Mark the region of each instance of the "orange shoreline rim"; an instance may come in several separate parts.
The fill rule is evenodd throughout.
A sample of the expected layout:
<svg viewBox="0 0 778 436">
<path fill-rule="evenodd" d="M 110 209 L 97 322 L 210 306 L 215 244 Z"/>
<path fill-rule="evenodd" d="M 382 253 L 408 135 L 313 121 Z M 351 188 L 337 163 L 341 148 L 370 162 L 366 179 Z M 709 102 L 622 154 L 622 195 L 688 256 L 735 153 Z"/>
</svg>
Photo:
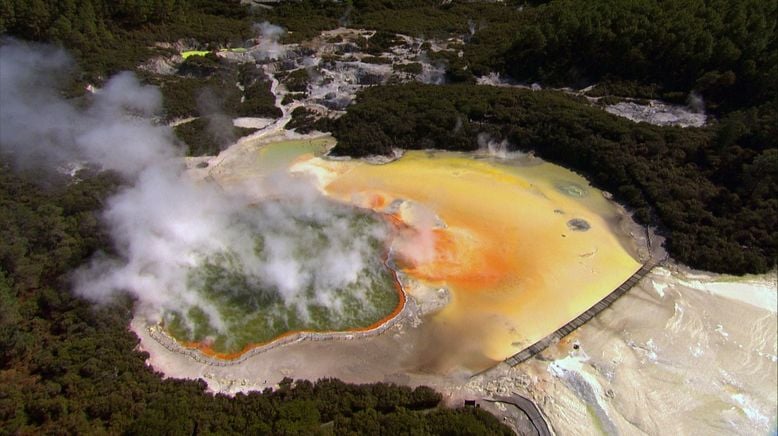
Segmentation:
<svg viewBox="0 0 778 436">
<path fill-rule="evenodd" d="M 195 341 L 182 341 L 165 331 L 176 343 L 187 349 L 196 350 L 211 358 L 227 361 L 236 360 L 252 350 L 273 344 L 291 336 L 305 333 L 317 335 L 359 333 L 375 330 L 396 318 L 405 308 L 407 300 L 407 295 L 399 279 L 397 271 L 389 265 L 389 248 L 384 251 L 383 262 L 384 266 L 390 271 L 398 299 L 397 305 L 389 314 L 367 326 L 343 330 L 291 330 L 283 333 L 268 341 L 247 344 L 242 350 L 230 353 L 218 352 L 206 343 Z M 376 213 L 385 219 L 396 229 L 405 225 L 400 219 L 390 214 Z M 389 238 L 387 245 L 391 244 L 391 238 Z"/>
</svg>

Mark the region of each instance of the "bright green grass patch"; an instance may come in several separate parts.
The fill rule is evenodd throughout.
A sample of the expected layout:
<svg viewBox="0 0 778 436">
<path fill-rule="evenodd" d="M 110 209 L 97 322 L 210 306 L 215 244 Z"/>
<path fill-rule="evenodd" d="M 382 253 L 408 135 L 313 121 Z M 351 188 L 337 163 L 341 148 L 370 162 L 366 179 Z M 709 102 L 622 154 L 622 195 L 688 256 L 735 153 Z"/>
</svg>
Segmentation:
<svg viewBox="0 0 778 436">
<path fill-rule="evenodd" d="M 205 56 L 212 52 L 211 51 L 205 50 L 190 50 L 181 52 L 182 57 L 186 60 L 188 58 L 192 56 Z M 220 49 L 219 52 L 227 51 L 235 53 L 243 53 L 247 52 L 247 48 L 237 47 L 239 48 Z"/>
<path fill-rule="evenodd" d="M 322 276 L 308 281 L 292 295 L 285 296 L 260 276 L 245 272 L 251 270 L 235 252 L 224 252 L 208 256 L 201 265 L 190 273 L 189 288 L 195 290 L 202 302 L 202 306 L 194 306 L 184 313 L 169 313 L 166 317 L 167 330 L 177 339 L 210 343 L 212 350 L 221 353 L 235 353 L 252 344 L 270 341 L 289 331 L 341 331 L 367 327 L 391 314 L 399 302 L 392 271 L 384 263 L 383 242 L 376 237 L 367 237 L 369 242 L 362 269 L 358 271 L 357 278 L 338 287 L 321 286 Z M 314 222 L 306 222 L 301 227 L 306 233 L 292 251 L 296 258 L 312 259 L 326 255 L 329 238 L 326 224 L 320 226 Z M 369 229 L 379 224 L 374 216 L 348 210 L 349 234 L 360 235 L 369 234 Z M 265 247 L 265 236 L 259 234 L 254 236 L 255 262 L 271 262 Z M 304 270 L 302 274 L 326 276 L 327 270 Z"/>
<path fill-rule="evenodd" d="M 181 54 L 184 59 L 186 59 L 192 56 L 205 56 L 211 52 L 207 50 L 191 50 L 189 51 L 183 51 Z"/>
</svg>

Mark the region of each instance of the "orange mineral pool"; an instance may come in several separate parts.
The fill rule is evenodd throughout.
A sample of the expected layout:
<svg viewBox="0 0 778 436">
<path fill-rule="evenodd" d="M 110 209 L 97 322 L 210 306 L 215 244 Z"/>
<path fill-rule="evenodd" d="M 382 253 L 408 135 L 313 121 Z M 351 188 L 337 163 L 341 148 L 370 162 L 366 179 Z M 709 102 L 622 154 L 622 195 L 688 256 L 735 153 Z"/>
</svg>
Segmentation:
<svg viewBox="0 0 778 436">
<path fill-rule="evenodd" d="M 409 152 L 392 163 L 378 165 L 356 160 L 339 161 L 316 158 L 299 160 L 292 168 L 294 172 L 314 175 L 324 193 L 333 199 L 391 215 L 402 224 L 392 242 L 393 257 L 401 272 L 429 287 L 446 288 L 451 302 L 427 319 L 428 327 L 451 345 L 446 347 L 447 361 L 471 369 L 512 355 L 546 336 L 584 312 L 615 289 L 639 268 L 640 264 L 629 254 L 616 230 L 619 214 L 615 206 L 581 177 L 563 168 L 532 158 L 533 164 L 513 165 L 452 152 Z"/>
</svg>

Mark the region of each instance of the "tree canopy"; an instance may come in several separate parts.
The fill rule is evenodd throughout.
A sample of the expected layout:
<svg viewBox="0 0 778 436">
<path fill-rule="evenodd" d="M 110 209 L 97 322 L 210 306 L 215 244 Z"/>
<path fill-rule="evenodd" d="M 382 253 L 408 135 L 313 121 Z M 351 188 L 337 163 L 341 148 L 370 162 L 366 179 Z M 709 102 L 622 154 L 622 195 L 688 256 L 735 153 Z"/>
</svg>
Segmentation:
<svg viewBox="0 0 778 436">
<path fill-rule="evenodd" d="M 488 26 L 475 34 L 466 50 L 471 69 L 476 75 L 495 70 L 507 73 L 518 80 L 541 83 L 545 85 L 582 87 L 604 81 L 631 81 L 658 86 L 664 94 L 684 100 L 691 90 L 701 94 L 711 109 L 726 111 L 758 105 L 778 98 L 778 1 L 748 0 L 734 2 L 726 0 L 687 0 L 668 2 L 649 0 L 597 0 L 585 2 L 557 0 L 525 11 L 509 26 L 493 29 Z"/>
<path fill-rule="evenodd" d="M 234 43 L 241 43 L 252 35 L 250 10 L 238 0 L 126 0 L 120 1 L 96 0 L 0 0 L 0 34 L 6 34 L 27 40 L 51 42 L 67 47 L 77 60 L 86 80 L 95 81 L 122 70 L 135 69 L 139 63 L 162 50 L 155 47 L 155 43 L 190 37 L 201 42 L 203 46 L 222 46 Z"/>
</svg>

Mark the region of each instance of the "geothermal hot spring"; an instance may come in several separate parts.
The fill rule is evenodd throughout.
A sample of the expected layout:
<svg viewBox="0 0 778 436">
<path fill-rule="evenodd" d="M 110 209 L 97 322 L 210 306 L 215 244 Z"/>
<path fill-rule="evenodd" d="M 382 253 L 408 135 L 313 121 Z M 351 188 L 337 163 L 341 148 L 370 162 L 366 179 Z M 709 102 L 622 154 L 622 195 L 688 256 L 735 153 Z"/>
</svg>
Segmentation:
<svg viewBox="0 0 778 436">
<path fill-rule="evenodd" d="M 318 301 L 316 292 L 298 293 L 303 300 L 271 300 L 277 312 L 229 303 L 218 305 L 226 314 L 227 328 L 200 331 L 198 338 L 174 321 L 157 325 L 140 315 L 131 323 L 152 366 L 170 376 L 204 380 L 212 391 L 230 394 L 270 388 L 285 377 L 313 380 L 329 376 L 355 383 L 389 382 L 407 385 L 431 385 L 443 393 L 448 405 L 461 406 L 462 400 L 520 393 L 535 401 L 557 434 L 773 434 L 775 426 L 776 337 L 775 320 L 775 276 L 729 277 L 691 271 L 666 260 L 607 310 L 530 360 L 514 367 L 497 363 L 551 333 L 613 291 L 648 259 L 643 232 L 613 203 L 576 174 L 528 155 L 494 157 L 488 153 L 410 152 L 390 163 L 330 159 L 324 156 L 335 140 L 327 136 L 289 141 L 279 134 L 276 141 L 259 138 L 240 141 L 216 157 L 188 159 L 189 176 L 253 198 L 250 215 L 289 196 L 291 180 L 303 181 L 315 198 L 309 198 L 313 209 L 327 208 L 328 220 L 306 226 L 304 214 L 294 214 L 291 250 L 304 260 L 342 260 L 344 256 L 326 256 L 316 242 L 335 231 L 347 245 L 359 240 L 361 257 L 324 267 L 337 278 L 345 271 L 354 271 L 354 282 L 327 294 L 331 301 Z M 251 283 L 222 261 L 219 277 L 232 277 L 242 291 Z M 481 401 L 482 406 L 505 418 L 512 410 Z M 279 321 L 276 330 L 262 328 L 263 315 Z M 269 229 L 290 237 L 290 230 L 272 224 Z M 250 231 L 243 239 L 258 247 Z M 273 246 L 266 239 L 259 247 Z"/>
<path fill-rule="evenodd" d="M 386 229 L 369 235 L 367 253 L 374 258 L 357 271 L 358 279 L 342 289 L 335 290 L 337 312 L 328 312 L 313 293 L 302 293 L 311 301 L 291 307 L 256 287 L 231 268 L 229 254 L 207 261 L 196 275 L 200 290 L 215 306 L 229 327 L 218 330 L 209 325 L 207 314 L 194 312 L 185 317 L 167 316 L 164 328 L 183 345 L 220 359 L 235 359 L 248 351 L 299 332 L 373 331 L 405 311 L 407 293 L 422 316 L 419 328 L 425 344 L 423 353 L 437 355 L 426 363 L 426 370 L 442 373 L 455 369 L 480 371 L 542 339 L 598 302 L 633 274 L 640 267 L 629 239 L 619 227 L 622 216 L 615 205 L 578 175 L 530 156 L 516 156 L 510 160 L 450 152 L 410 152 L 390 163 L 377 164 L 359 160 L 337 160 L 321 157 L 334 140 L 325 137 L 312 140 L 282 141 L 262 146 L 246 141 L 222 153 L 208 168 L 193 168 L 190 172 L 196 177 L 212 179 L 226 190 L 248 191 L 278 171 L 311 181 L 326 197 L 352 211 L 339 216 L 344 231 L 359 232 L 362 224 Z M 298 236 L 299 243 L 292 248 L 302 257 L 319 255 L 315 245 L 327 238 L 322 229 L 312 226 Z M 257 205 L 276 200 L 263 189 Z M 261 260 L 264 240 L 256 240 L 256 254 Z M 233 289 L 228 298 L 219 290 L 224 286 Z"/>
</svg>

